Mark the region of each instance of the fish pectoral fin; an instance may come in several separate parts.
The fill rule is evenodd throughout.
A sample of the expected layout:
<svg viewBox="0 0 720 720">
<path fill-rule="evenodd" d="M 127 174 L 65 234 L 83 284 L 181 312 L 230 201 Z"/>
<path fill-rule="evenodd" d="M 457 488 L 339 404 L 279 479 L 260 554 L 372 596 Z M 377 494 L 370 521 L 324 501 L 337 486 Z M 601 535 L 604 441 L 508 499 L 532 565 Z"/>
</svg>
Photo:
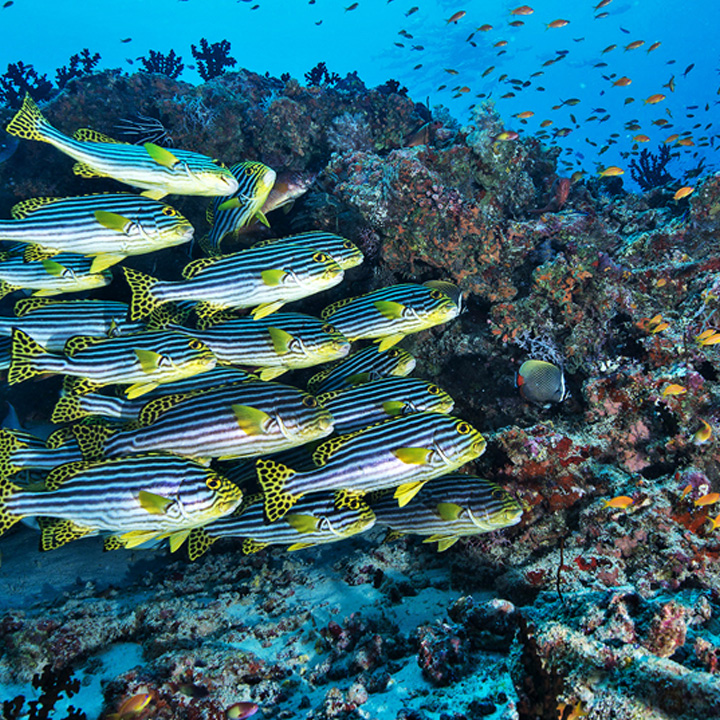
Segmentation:
<svg viewBox="0 0 720 720">
<path fill-rule="evenodd" d="M 164 515 L 169 507 L 173 504 L 174 501 L 163 496 L 148 491 L 142 490 L 138 494 L 138 499 L 140 506 L 150 514 L 159 515 Z"/>
<path fill-rule="evenodd" d="M 318 527 L 318 519 L 312 515 L 292 513 L 288 513 L 284 519 L 289 525 L 299 533 L 311 533 L 317 531 Z"/>
<path fill-rule="evenodd" d="M 449 522 L 457 520 L 463 511 L 461 506 L 454 503 L 445 502 L 441 502 L 436 505 L 437 512 L 442 519 Z"/>
<path fill-rule="evenodd" d="M 261 277 L 264 284 L 271 287 L 275 287 L 281 284 L 284 279 L 288 274 L 285 270 L 279 269 L 269 269 L 261 272 Z"/>
<path fill-rule="evenodd" d="M 391 301 L 375 301 L 373 304 L 381 315 L 391 320 L 396 320 L 402 318 L 403 312 L 405 309 L 405 305 Z"/>
<path fill-rule="evenodd" d="M 67 268 L 59 263 L 50 259 L 45 258 L 41 261 L 43 268 L 47 274 L 56 277 L 61 277 Z"/>
<path fill-rule="evenodd" d="M 236 209 L 240 207 L 241 203 L 239 197 L 233 197 L 224 201 L 218 205 L 217 210 L 219 211 L 223 211 L 231 209 Z"/>
<path fill-rule="evenodd" d="M 158 534 L 156 531 L 141 531 L 130 531 L 119 536 L 119 541 L 123 543 L 123 547 L 127 549 L 131 549 L 143 544 L 144 543 L 157 538 Z"/>
<path fill-rule="evenodd" d="M 436 534 L 424 539 L 422 543 L 429 543 L 438 542 L 438 552 L 443 552 L 453 545 L 459 540 L 459 536 L 443 535 L 438 535 Z"/>
<path fill-rule="evenodd" d="M 150 199 L 159 200 L 163 198 L 168 194 L 167 191 L 160 189 L 149 189 L 142 192 L 141 195 Z"/>
<path fill-rule="evenodd" d="M 247 435 L 260 435 L 265 433 L 265 425 L 272 417 L 268 414 L 261 410 L 245 405 L 236 404 L 230 406 L 235 416 L 240 429 Z"/>
<path fill-rule="evenodd" d="M 311 547 L 316 547 L 319 543 L 313 542 L 298 542 L 300 543 L 295 543 L 285 548 L 287 551 L 291 552 Z"/>
<path fill-rule="evenodd" d="M 266 381 L 270 381 L 275 379 L 283 374 L 287 372 L 288 368 L 281 366 L 275 367 L 262 368 L 259 373 L 260 379 Z"/>
<path fill-rule="evenodd" d="M 158 383 L 152 382 L 146 382 L 144 383 L 136 383 L 128 387 L 125 392 L 127 399 L 133 399 L 139 397 L 153 390 L 158 387 Z"/>
<path fill-rule="evenodd" d="M 396 344 L 406 336 L 403 334 L 399 333 L 381 338 L 378 342 L 379 347 L 378 348 L 379 352 L 383 352 Z"/>
<path fill-rule="evenodd" d="M 408 504 L 424 485 L 426 481 L 416 481 L 403 484 L 397 487 L 394 493 L 393 497 L 398 500 L 399 507 L 403 507 Z"/>
<path fill-rule="evenodd" d="M 258 306 L 251 311 L 251 316 L 256 320 L 261 319 L 280 309 L 285 303 L 279 300 L 269 303 L 264 303 Z"/>
<path fill-rule="evenodd" d="M 291 344 L 295 339 L 290 333 L 280 328 L 269 326 L 268 330 L 275 352 L 279 355 L 283 355 L 288 353 Z"/>
<path fill-rule="evenodd" d="M 82 162 L 76 162 L 72 168 L 74 174 L 80 177 L 86 178 L 90 178 L 105 177 L 105 175 L 92 167 L 86 163 Z"/>
<path fill-rule="evenodd" d="M 169 545 L 171 553 L 176 552 L 182 545 L 188 537 L 190 533 L 190 529 L 185 529 L 180 531 L 172 533 L 169 537 Z"/>
<path fill-rule="evenodd" d="M 255 218 L 264 225 L 269 228 L 270 228 L 270 224 L 267 218 L 264 213 L 260 210 L 258 210 L 255 215 Z"/>
<path fill-rule="evenodd" d="M 382 405 L 383 410 L 388 416 L 395 417 L 402 414 L 405 404 L 403 401 L 384 401 Z"/>
<path fill-rule="evenodd" d="M 145 142 L 143 146 L 151 158 L 161 166 L 171 169 L 176 166 L 179 162 L 178 158 L 173 153 L 166 149 L 153 143 Z"/>
<path fill-rule="evenodd" d="M 429 457 L 433 450 L 421 447 L 402 447 L 391 451 L 400 461 L 406 464 L 417 465 L 423 465 L 427 464 Z"/>
<path fill-rule="evenodd" d="M 90 267 L 90 273 L 97 274 L 95 273 L 100 273 L 106 269 L 124 260 L 126 256 L 121 254 L 107 253 L 103 253 L 94 257 Z"/>
<path fill-rule="evenodd" d="M 125 233 L 128 227 L 133 224 L 131 220 L 124 216 L 117 213 L 100 210 L 94 212 L 95 218 L 100 225 L 105 228 L 120 233 Z"/>
<path fill-rule="evenodd" d="M 147 374 L 151 374 L 157 371 L 165 359 L 165 356 L 153 351 L 135 347 L 134 352 L 141 366 L 143 372 Z"/>
</svg>

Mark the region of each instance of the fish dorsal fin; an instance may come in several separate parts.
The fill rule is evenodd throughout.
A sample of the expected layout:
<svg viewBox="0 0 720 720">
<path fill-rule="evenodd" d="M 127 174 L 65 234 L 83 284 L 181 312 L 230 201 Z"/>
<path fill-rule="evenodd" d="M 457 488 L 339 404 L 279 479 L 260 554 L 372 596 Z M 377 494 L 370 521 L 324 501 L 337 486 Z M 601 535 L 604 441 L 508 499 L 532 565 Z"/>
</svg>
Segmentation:
<svg viewBox="0 0 720 720">
<path fill-rule="evenodd" d="M 58 254 L 58 251 L 53 249 L 43 247 L 39 245 L 28 245 L 23 254 L 23 258 L 26 263 L 44 260 L 53 257 Z"/>
<path fill-rule="evenodd" d="M 52 203 L 64 199 L 59 197 L 38 197 L 25 200 L 18 203 L 13 206 L 10 211 L 12 217 L 17 220 L 24 219 L 33 212 Z"/>
<path fill-rule="evenodd" d="M 74 461 L 59 466 L 50 471 L 45 480 L 45 486 L 48 491 L 57 490 L 65 482 L 93 464 L 86 461 Z"/>
<path fill-rule="evenodd" d="M 214 222 L 214 212 L 213 205 L 209 205 L 206 211 L 206 222 L 211 226 Z"/>
<path fill-rule="evenodd" d="M 330 317 L 341 308 L 344 307 L 356 299 L 356 297 L 351 297 L 339 300 L 331 304 L 322 310 L 321 315 L 321 319 L 327 319 Z"/>
<path fill-rule="evenodd" d="M 253 493 L 247 493 L 243 494 L 240 504 L 238 506 L 232 514 L 233 517 L 238 517 L 247 512 L 249 508 L 256 504 L 264 502 L 264 494 L 261 492 L 257 492 Z"/>
<path fill-rule="evenodd" d="M 100 460 L 105 457 L 105 444 L 108 438 L 115 434 L 116 429 L 107 425 L 97 424 L 86 424 L 78 423 L 73 426 L 73 432 L 78 443 L 81 452 L 84 459 L 91 462 Z"/>
<path fill-rule="evenodd" d="M 318 395 L 316 399 L 320 405 L 324 405 L 340 396 L 341 391 L 331 391 Z"/>
<path fill-rule="evenodd" d="M 176 166 L 179 162 L 178 158 L 169 150 L 150 142 L 145 142 L 143 146 L 151 158 L 161 166 L 171 169 Z"/>
<path fill-rule="evenodd" d="M 62 391 L 66 394 L 79 395 L 86 395 L 93 392 L 98 389 L 99 385 L 85 378 L 67 375 L 63 379 Z"/>
<path fill-rule="evenodd" d="M 187 547 L 189 560 L 194 561 L 206 553 L 209 548 L 217 539 L 210 536 L 203 527 L 196 527 L 191 530 L 188 539 Z"/>
<path fill-rule="evenodd" d="M 337 509 L 349 509 L 355 511 L 363 512 L 371 511 L 365 499 L 365 493 L 346 490 L 338 490 L 333 493 L 334 504 Z"/>
<path fill-rule="evenodd" d="M 150 514 L 157 515 L 164 515 L 168 509 L 174 502 L 173 500 L 164 496 L 144 490 L 140 490 L 138 494 L 138 502 L 143 509 Z"/>
<path fill-rule="evenodd" d="M 27 315 L 40 308 L 43 308 L 60 301 L 53 299 L 31 297 L 19 300 L 15 304 L 13 309 L 15 316 L 19 318 Z"/>
<path fill-rule="evenodd" d="M 81 351 L 89 347 L 102 341 L 102 339 L 89 336 L 83 336 L 80 335 L 69 338 L 66 342 L 64 348 L 64 353 L 71 358 Z"/>
<path fill-rule="evenodd" d="M 117 140 L 95 130 L 87 128 L 79 128 L 73 135 L 73 139 L 83 142 L 107 143 L 114 144 L 130 144 L 123 141 Z"/>
<path fill-rule="evenodd" d="M 214 257 L 200 258 L 191 262 L 183 268 L 182 273 L 183 278 L 187 279 L 191 279 L 193 278 L 204 269 L 215 263 L 221 256 L 216 256 Z"/>
<path fill-rule="evenodd" d="M 162 396 L 149 401 L 140 411 L 138 415 L 138 421 L 143 425 L 148 425 L 154 422 L 163 414 L 168 410 L 187 398 L 192 396 L 195 393 L 189 392 L 187 393 L 178 393 Z"/>
<path fill-rule="evenodd" d="M 46 447 L 53 449 L 62 447 L 71 441 L 75 441 L 75 437 L 72 426 L 59 428 L 51 433 L 46 440 Z"/>
<path fill-rule="evenodd" d="M 82 162 L 76 162 L 72 168 L 74 174 L 80 177 L 89 178 L 104 177 L 105 175 L 87 164 Z"/>
<path fill-rule="evenodd" d="M 323 382 L 330 374 L 334 368 L 334 366 L 325 368 L 314 375 L 308 380 L 307 384 L 307 388 L 309 392 L 313 393 L 315 388 Z"/>
<path fill-rule="evenodd" d="M 313 462 L 318 466 L 324 466 L 332 456 L 351 439 L 362 433 L 364 429 L 332 438 L 319 445 L 315 450 L 312 455 Z"/>
</svg>

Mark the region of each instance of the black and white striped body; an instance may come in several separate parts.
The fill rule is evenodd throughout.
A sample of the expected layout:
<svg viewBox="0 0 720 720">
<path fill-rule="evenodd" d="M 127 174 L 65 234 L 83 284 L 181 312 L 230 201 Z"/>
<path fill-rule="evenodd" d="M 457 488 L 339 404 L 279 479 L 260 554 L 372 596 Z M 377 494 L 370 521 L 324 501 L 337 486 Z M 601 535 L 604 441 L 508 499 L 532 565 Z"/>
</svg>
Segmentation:
<svg viewBox="0 0 720 720">
<path fill-rule="evenodd" d="M 353 242 L 341 236 L 321 231 L 311 231 L 281 238 L 262 240 L 254 244 L 253 247 L 266 247 L 270 246 L 283 247 L 292 245 L 325 253 L 329 256 L 344 270 L 360 265 L 364 259 L 364 255 Z"/>
</svg>

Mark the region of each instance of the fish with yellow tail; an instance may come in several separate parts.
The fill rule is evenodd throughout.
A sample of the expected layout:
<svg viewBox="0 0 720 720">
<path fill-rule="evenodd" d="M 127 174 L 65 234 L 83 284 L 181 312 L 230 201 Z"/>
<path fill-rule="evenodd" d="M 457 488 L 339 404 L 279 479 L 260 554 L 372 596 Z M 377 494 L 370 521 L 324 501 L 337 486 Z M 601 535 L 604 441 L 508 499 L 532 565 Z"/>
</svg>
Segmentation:
<svg viewBox="0 0 720 720">
<path fill-rule="evenodd" d="M 109 193 L 65 198 L 40 197 L 22 201 L 11 208 L 12 220 L 0 220 L 0 240 L 19 242 L 27 245 L 23 256 L 26 261 L 41 260 L 55 256 L 59 253 L 75 253 L 93 258 L 90 272 L 97 273 L 129 256 L 145 254 L 186 243 L 192 239 L 194 231 L 189 221 L 169 205 L 147 198 L 127 193 Z"/>
<path fill-rule="evenodd" d="M 0 477 L 8 477 L 26 469 L 52 470 L 56 466 L 68 462 L 82 460 L 82 454 L 77 443 L 69 443 L 62 446 L 57 446 L 51 441 L 46 442 L 26 432 L 1 428 L 0 433 Z"/>
<path fill-rule="evenodd" d="M 271 522 L 283 517 L 304 494 L 325 490 L 343 490 L 361 496 L 371 491 L 394 487 L 394 497 L 401 507 L 407 504 L 427 481 L 455 470 L 465 463 L 480 456 L 485 450 L 486 442 L 482 435 L 466 421 L 442 413 L 424 412 L 385 421 L 356 432 L 332 438 L 319 445 L 312 455 L 317 468 L 304 472 L 298 472 L 278 462 L 265 458 L 257 460 L 256 467 L 259 482 L 264 494 L 266 518 Z"/>
<path fill-rule="evenodd" d="M 271 545 L 285 545 L 288 552 L 338 541 L 369 529 L 375 524 L 375 515 L 365 501 L 342 491 L 310 493 L 298 501 L 290 512 L 277 521 L 269 524 L 265 521 L 262 493 L 250 497 L 234 513 L 192 530 L 188 539 L 188 552 L 191 560 L 198 558 L 216 541 L 225 538 L 242 538 L 241 550 L 245 554 L 255 553 Z"/>
<path fill-rule="evenodd" d="M 106 339 L 77 336 L 67 341 L 63 354 L 50 353 L 23 331 L 15 329 L 12 336 L 12 359 L 8 373 L 8 383 L 13 384 L 48 373 L 70 375 L 82 378 L 85 382 L 85 391 L 90 391 L 106 385 L 117 384 L 130 385 L 125 394 L 131 398 L 147 393 L 162 384 L 189 377 L 213 369 L 218 361 L 206 346 L 198 340 L 171 331 L 147 332 Z"/>
<path fill-rule="evenodd" d="M 145 317 L 164 304 L 172 302 L 194 301 L 196 314 L 203 322 L 225 309 L 253 308 L 251 317 L 260 319 L 278 310 L 285 304 L 333 287 L 342 281 L 345 273 L 334 260 L 324 253 L 296 246 L 278 247 L 271 245 L 266 247 L 250 248 L 232 254 L 194 260 L 184 268 L 182 281 L 161 281 L 129 268 L 122 268 L 132 293 L 130 317 L 135 320 Z"/>
<path fill-rule="evenodd" d="M 21 107 L 5 129 L 8 134 L 15 137 L 48 143 L 77 161 L 72 170 L 77 175 L 88 178 L 107 177 L 144 190 L 143 195 L 157 200 L 169 194 L 212 196 L 230 195 L 238 190 L 238 182 L 234 175 L 220 162 L 202 154 L 181 149 L 169 149 L 147 142 L 139 146 L 117 141 L 91 129 L 80 129 L 71 137 L 60 132 L 47 121 L 28 93 Z"/>
<path fill-rule="evenodd" d="M 369 496 L 369 504 L 375 513 L 377 524 L 387 526 L 393 533 L 425 535 L 424 543 L 438 543 L 438 552 L 443 552 L 456 543 L 460 538 L 473 536 L 512 526 L 520 522 L 523 514 L 523 507 L 515 498 L 497 484 L 482 478 L 459 474 L 450 474 L 434 480 L 428 484 L 404 507 L 400 509 L 390 490 L 373 493 Z"/>
<path fill-rule="evenodd" d="M 379 344 L 380 351 L 387 350 L 407 335 L 448 322 L 458 316 L 462 309 L 462 294 L 457 286 L 449 282 L 431 281 L 424 284 L 401 284 L 378 289 L 364 295 L 339 301 L 325 308 L 321 314 L 322 318 L 330 322 L 351 341 L 362 339 L 375 339 Z"/>
<path fill-rule="evenodd" d="M 203 242 L 203 248 L 211 255 L 219 254 L 221 241 L 227 236 L 231 236 L 257 219 L 269 227 L 267 219 L 261 210 L 272 188 L 276 178 L 276 172 L 261 162 L 245 161 L 231 166 L 230 171 L 238 182 L 238 188 L 229 199 L 216 198 L 208 210 L 206 217 L 211 226 L 209 234 Z"/>
<path fill-rule="evenodd" d="M 353 386 L 386 377 L 404 377 L 410 374 L 415 368 L 416 360 L 408 351 L 398 347 L 393 347 L 385 351 L 380 351 L 377 345 L 372 345 L 362 350 L 351 354 L 342 360 L 320 371 L 308 380 L 307 387 L 310 392 L 317 394 L 347 389 Z"/>
<path fill-rule="evenodd" d="M 211 470 L 186 458 L 159 453 L 141 454 L 94 463 L 80 461 L 60 465 L 48 474 L 42 490 L 24 489 L 0 477 L 0 535 L 24 517 L 42 517 L 40 549 L 49 550 L 85 536 L 105 532 L 128 548 L 153 539 L 169 538 L 171 550 L 176 550 L 184 541 L 192 528 L 233 512 L 241 502 L 243 492 L 227 479 Z"/>
</svg>

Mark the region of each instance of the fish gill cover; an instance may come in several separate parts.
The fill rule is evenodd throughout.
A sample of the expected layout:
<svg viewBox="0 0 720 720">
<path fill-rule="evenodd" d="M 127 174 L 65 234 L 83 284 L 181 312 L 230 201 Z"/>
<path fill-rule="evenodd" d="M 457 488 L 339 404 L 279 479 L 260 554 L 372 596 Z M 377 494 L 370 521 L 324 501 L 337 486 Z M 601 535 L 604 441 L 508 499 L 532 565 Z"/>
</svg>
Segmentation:
<svg viewBox="0 0 720 720">
<path fill-rule="evenodd" d="M 0 125 L 0 236 L 7 294 L 0 302 L 0 365 L 10 373 L 1 387 L 7 411 L 0 437 L 1 607 L 0 699 L 3 717 L 178 718 L 300 717 L 314 718 L 708 718 L 720 715 L 718 407 L 720 181 L 715 172 L 718 79 L 713 35 L 720 11 L 712 4 L 594 2 L 470 3 L 359 0 L 353 3 L 256 1 L 123 3 L 112 7 L 16 0 L 0 8 Z M 380 423 L 338 436 L 322 403 Z M 102 266 L 109 285 L 62 295 L 84 265 Z M 331 323 L 355 306 L 366 339 L 349 343 Z M 241 342 L 245 373 L 213 356 Z M 452 417 L 435 411 L 422 392 L 451 397 Z M 110 450 L 142 441 L 155 451 L 116 458 Z M 268 328 L 238 338 L 238 316 Z M 356 389 L 389 376 L 387 395 Z M 217 199 L 192 196 L 201 181 L 212 184 Z M 124 237 L 156 243 L 130 253 Z M 40 532 L 14 523 L 35 513 Z M 251 445 L 284 451 L 258 458 Z M 222 212 L 243 219 L 220 225 Z"/>
</svg>

